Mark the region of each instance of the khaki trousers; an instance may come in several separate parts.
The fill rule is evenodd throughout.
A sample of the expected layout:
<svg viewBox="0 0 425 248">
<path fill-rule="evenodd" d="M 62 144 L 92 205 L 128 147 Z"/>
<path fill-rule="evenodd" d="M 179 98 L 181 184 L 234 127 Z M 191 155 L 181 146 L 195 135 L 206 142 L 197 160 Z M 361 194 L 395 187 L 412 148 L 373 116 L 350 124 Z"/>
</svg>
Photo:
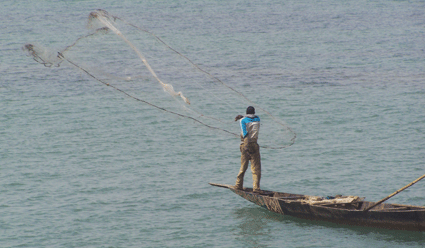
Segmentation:
<svg viewBox="0 0 425 248">
<path fill-rule="evenodd" d="M 251 162 L 251 168 L 253 180 L 253 190 L 256 191 L 260 190 L 261 168 L 261 161 L 259 145 L 255 142 L 256 143 L 252 142 L 247 144 L 247 150 L 245 147 L 246 145 L 241 144 L 240 148 L 241 152 L 241 167 L 238 175 L 237 176 L 235 187 L 241 189 L 243 186 L 243 182 L 245 173 L 248 167 L 249 162 Z"/>
</svg>

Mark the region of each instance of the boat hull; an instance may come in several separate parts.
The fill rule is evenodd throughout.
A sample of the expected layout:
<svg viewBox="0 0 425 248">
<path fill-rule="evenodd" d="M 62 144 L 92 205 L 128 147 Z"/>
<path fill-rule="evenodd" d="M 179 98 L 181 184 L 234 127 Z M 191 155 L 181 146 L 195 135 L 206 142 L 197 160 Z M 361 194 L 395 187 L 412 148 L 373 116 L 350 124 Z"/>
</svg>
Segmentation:
<svg viewBox="0 0 425 248">
<path fill-rule="evenodd" d="M 304 219 L 326 221 L 341 224 L 356 226 L 363 226 L 398 230 L 419 231 L 425 231 L 425 207 L 391 204 L 382 204 L 371 210 L 365 212 L 364 210 L 375 202 L 360 201 L 355 204 L 334 204 L 320 205 L 309 204 L 304 201 L 296 199 L 302 199 L 309 196 L 269 191 L 264 191 L 261 193 L 255 193 L 249 188 L 245 188 L 240 190 L 228 185 L 210 184 L 214 186 L 224 187 L 229 189 L 238 195 L 252 202 L 273 212 L 296 217 Z"/>
</svg>

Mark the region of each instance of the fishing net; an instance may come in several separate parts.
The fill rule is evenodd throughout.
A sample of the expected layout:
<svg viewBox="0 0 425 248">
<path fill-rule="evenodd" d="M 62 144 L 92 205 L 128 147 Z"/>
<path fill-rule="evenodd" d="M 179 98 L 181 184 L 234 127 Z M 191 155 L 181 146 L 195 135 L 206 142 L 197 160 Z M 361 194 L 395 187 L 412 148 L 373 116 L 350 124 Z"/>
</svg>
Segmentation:
<svg viewBox="0 0 425 248">
<path fill-rule="evenodd" d="M 295 142 L 296 134 L 288 125 L 252 101 L 241 92 L 200 67 L 187 57 L 173 48 L 156 35 L 148 30 L 141 28 L 103 10 L 97 10 L 90 13 L 87 25 L 90 33 L 76 39 L 75 42 L 60 51 L 56 51 L 34 44 L 25 44 L 22 49 L 37 62 L 47 67 L 58 67 L 66 63 L 83 72 L 96 81 L 129 97 L 166 113 L 190 120 L 199 126 L 203 126 L 221 133 L 239 138 L 240 134 L 239 125 L 234 122 L 235 116 L 244 113 L 247 106 L 251 105 L 256 108 L 256 114 L 260 116 L 262 125 L 259 143 L 262 148 L 281 149 L 290 146 Z"/>
</svg>

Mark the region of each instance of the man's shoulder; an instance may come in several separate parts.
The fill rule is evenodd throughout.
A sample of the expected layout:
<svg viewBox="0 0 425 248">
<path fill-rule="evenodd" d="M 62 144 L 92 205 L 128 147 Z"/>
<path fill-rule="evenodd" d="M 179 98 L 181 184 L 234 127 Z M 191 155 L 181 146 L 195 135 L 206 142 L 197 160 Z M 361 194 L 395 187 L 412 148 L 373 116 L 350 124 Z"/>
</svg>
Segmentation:
<svg viewBox="0 0 425 248">
<path fill-rule="evenodd" d="M 241 121 L 246 123 L 251 122 L 259 122 L 260 120 L 261 119 L 257 116 L 245 116 Z"/>
</svg>

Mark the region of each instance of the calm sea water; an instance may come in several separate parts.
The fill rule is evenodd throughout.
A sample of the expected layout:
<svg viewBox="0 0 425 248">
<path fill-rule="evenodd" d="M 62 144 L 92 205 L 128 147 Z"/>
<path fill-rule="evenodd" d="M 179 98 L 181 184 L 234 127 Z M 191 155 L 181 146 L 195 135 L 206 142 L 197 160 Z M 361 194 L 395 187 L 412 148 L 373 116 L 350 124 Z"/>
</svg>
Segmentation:
<svg viewBox="0 0 425 248">
<path fill-rule="evenodd" d="M 134 24 L 148 29 L 207 71 L 238 90 L 283 121 L 297 133 L 295 145 L 280 150 L 262 149 L 262 189 L 323 196 L 339 194 L 363 196 L 372 201 L 381 199 L 424 174 L 425 146 L 425 1 L 415 1 L 115 1 L 100 1 L 2 1 L 0 16 L 0 247 L 425 247 L 425 234 L 345 226 L 301 220 L 268 212 L 226 190 L 209 186 L 208 182 L 233 184 L 239 168 L 239 139 L 198 125 L 192 121 L 165 113 L 114 91 L 66 63 L 59 67 L 47 68 L 27 57 L 20 47 L 27 43 L 37 43 L 57 52 L 89 32 L 85 28 L 89 12 L 101 8 Z M 76 48 L 72 58 L 88 64 L 107 64 L 106 57 L 112 54 L 114 62 L 108 71 L 129 63 L 127 75 L 143 65 L 123 50 L 112 38 L 105 38 L 102 49 L 96 50 L 97 42 L 86 51 Z M 190 65 L 167 65 L 161 50 L 149 43 L 142 51 L 147 52 L 160 77 L 173 81 L 187 82 L 187 91 L 197 99 L 207 98 L 209 94 L 201 95 L 191 84 L 198 76 Z M 110 83 L 115 83 L 142 98 L 171 109 L 173 102 L 160 90 L 148 95 L 144 87 L 108 76 Z M 388 202 L 425 206 L 425 182 L 420 182 L 393 198 Z M 246 106 L 235 101 L 234 110 L 213 113 L 218 116 L 226 114 L 233 116 L 243 112 Z M 145 40 L 140 33 L 126 33 L 139 45 Z M 230 121 L 225 128 L 238 133 L 238 125 Z M 210 98 L 205 111 L 219 103 L 219 99 Z M 186 66 L 188 71 L 178 77 L 172 72 Z M 153 82 L 149 75 L 141 73 L 141 82 Z M 251 174 L 246 174 L 246 187 L 252 184 Z M 263 124 L 266 128 L 272 121 L 264 117 Z M 270 142 L 265 134 L 260 143 Z M 275 133 L 270 127 L 264 133 Z"/>
</svg>

